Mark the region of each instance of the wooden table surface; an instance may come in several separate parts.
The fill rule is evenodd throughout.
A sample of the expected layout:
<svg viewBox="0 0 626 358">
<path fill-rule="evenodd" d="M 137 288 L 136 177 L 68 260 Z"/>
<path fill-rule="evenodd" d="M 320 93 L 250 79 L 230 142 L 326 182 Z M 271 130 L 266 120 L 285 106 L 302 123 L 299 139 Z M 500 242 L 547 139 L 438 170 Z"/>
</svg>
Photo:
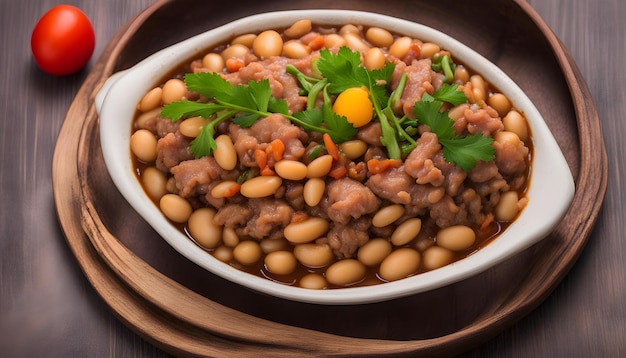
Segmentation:
<svg viewBox="0 0 626 358">
<path fill-rule="evenodd" d="M 29 43 L 32 29 L 38 18 L 48 9 L 61 2 L 56 0 L 0 0 L 0 206 L 0 357 L 165 357 L 169 356 L 137 336 L 114 316 L 83 275 L 64 238 L 56 217 L 51 178 L 52 157 L 58 133 L 69 105 L 93 64 L 117 29 L 150 4 L 150 0 L 69 1 L 81 8 L 92 19 L 97 41 L 94 56 L 86 69 L 70 77 L 54 77 L 43 74 L 32 61 Z M 601 118 L 609 161 L 608 191 L 598 221 L 585 249 L 569 274 L 545 302 L 530 314 L 492 340 L 464 355 L 468 357 L 625 357 L 626 353 L 626 215 L 623 204 L 625 198 L 622 171 L 626 163 L 622 134 L 626 137 L 626 91 L 621 83 L 626 80 L 625 60 L 626 2 L 622 0 L 529 0 L 570 51 L 587 82 Z"/>
</svg>

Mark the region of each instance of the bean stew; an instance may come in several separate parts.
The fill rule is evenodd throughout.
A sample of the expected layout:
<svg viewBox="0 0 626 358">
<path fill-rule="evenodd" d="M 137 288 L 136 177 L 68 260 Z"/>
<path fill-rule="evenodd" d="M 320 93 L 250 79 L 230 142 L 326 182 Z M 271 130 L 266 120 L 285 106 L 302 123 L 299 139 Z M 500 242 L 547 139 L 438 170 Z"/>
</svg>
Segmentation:
<svg viewBox="0 0 626 358">
<path fill-rule="evenodd" d="M 208 50 L 179 67 L 143 96 L 137 107 L 130 144 L 136 172 L 147 195 L 158 205 L 164 216 L 207 252 L 229 265 L 279 283 L 313 289 L 330 289 L 378 284 L 398 280 L 442 267 L 468 256 L 494 239 L 517 217 L 528 201 L 525 196 L 532 159 L 532 138 L 526 119 L 507 97 L 440 46 L 375 27 L 347 24 L 340 27 L 322 27 L 302 18 L 288 28 L 241 35 L 224 44 Z"/>
</svg>

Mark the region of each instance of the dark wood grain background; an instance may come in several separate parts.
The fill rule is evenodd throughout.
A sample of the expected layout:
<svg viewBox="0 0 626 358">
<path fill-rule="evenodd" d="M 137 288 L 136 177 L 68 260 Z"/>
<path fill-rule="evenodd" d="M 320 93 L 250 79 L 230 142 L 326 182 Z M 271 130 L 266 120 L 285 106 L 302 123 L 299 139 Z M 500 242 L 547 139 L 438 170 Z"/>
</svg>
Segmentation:
<svg viewBox="0 0 626 358">
<path fill-rule="evenodd" d="M 56 219 L 51 179 L 52 156 L 57 136 L 68 107 L 91 67 L 75 75 L 59 78 L 43 74 L 33 63 L 30 52 L 30 35 L 35 22 L 46 10 L 61 2 L 50 0 L 0 0 L 0 219 L 0 357 L 164 357 L 168 356 L 136 335 L 114 316 L 83 275 L 65 241 Z M 529 0 L 560 38 L 571 53 L 587 82 L 601 118 L 609 160 L 609 180 L 607 194 L 595 229 L 584 251 L 567 277 L 542 305 L 518 323 L 466 356 L 521 357 L 626 357 L 626 254 L 623 170 L 626 160 L 621 134 L 626 136 L 625 65 L 626 2 L 619 0 Z M 76 0 L 69 3 L 79 6 L 91 19 L 95 28 L 97 45 L 91 64 L 95 61 L 117 29 L 150 4 L 150 0 L 114 0 L 98 1 Z"/>
</svg>

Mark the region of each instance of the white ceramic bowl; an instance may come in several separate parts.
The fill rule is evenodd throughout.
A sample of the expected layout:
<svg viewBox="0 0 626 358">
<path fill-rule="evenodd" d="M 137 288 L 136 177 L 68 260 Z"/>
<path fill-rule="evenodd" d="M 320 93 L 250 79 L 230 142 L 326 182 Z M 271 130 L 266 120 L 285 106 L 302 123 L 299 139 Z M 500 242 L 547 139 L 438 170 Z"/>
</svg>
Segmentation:
<svg viewBox="0 0 626 358">
<path fill-rule="evenodd" d="M 156 53 L 129 69 L 111 76 L 97 95 L 95 104 L 100 116 L 100 131 L 103 154 L 108 171 L 118 189 L 137 212 L 175 249 L 190 260 L 213 273 L 238 284 L 263 293 L 291 300 L 320 304 L 360 304 L 387 300 L 438 288 L 464 279 L 483 271 L 531 246 L 547 236 L 565 214 L 571 203 L 574 193 L 574 183 L 567 164 L 556 142 L 538 111 L 518 86 L 496 66 L 460 42 L 434 29 L 408 21 L 372 13 L 335 10 L 308 10 L 265 13 L 238 20 L 181 42 Z M 534 142 L 534 156 L 528 196 L 529 202 L 517 220 L 498 238 L 484 248 L 466 258 L 438 269 L 398 281 L 371 286 L 328 290 L 313 290 L 283 285 L 246 273 L 221 262 L 200 248 L 166 220 L 159 210 L 145 194 L 133 171 L 129 147 L 130 130 L 137 103 L 148 90 L 154 87 L 163 76 L 183 60 L 236 35 L 289 25 L 301 17 L 311 19 L 314 23 L 334 25 L 352 23 L 381 27 L 402 34 L 439 44 L 453 53 L 455 57 L 473 69 L 508 96 L 516 107 L 526 114 L 531 128 Z"/>
</svg>

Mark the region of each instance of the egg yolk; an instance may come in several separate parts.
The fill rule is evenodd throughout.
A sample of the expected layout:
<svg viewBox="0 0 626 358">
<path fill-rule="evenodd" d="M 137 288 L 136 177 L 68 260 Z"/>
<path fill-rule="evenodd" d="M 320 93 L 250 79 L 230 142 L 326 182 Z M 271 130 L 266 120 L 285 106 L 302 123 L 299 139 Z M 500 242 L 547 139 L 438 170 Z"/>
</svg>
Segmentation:
<svg viewBox="0 0 626 358">
<path fill-rule="evenodd" d="M 373 114 L 373 106 L 366 88 L 358 88 L 350 88 L 339 94 L 335 101 L 332 108 L 335 113 L 342 116 L 345 116 L 350 123 L 356 128 L 361 127 L 367 124 L 372 120 Z"/>
</svg>

